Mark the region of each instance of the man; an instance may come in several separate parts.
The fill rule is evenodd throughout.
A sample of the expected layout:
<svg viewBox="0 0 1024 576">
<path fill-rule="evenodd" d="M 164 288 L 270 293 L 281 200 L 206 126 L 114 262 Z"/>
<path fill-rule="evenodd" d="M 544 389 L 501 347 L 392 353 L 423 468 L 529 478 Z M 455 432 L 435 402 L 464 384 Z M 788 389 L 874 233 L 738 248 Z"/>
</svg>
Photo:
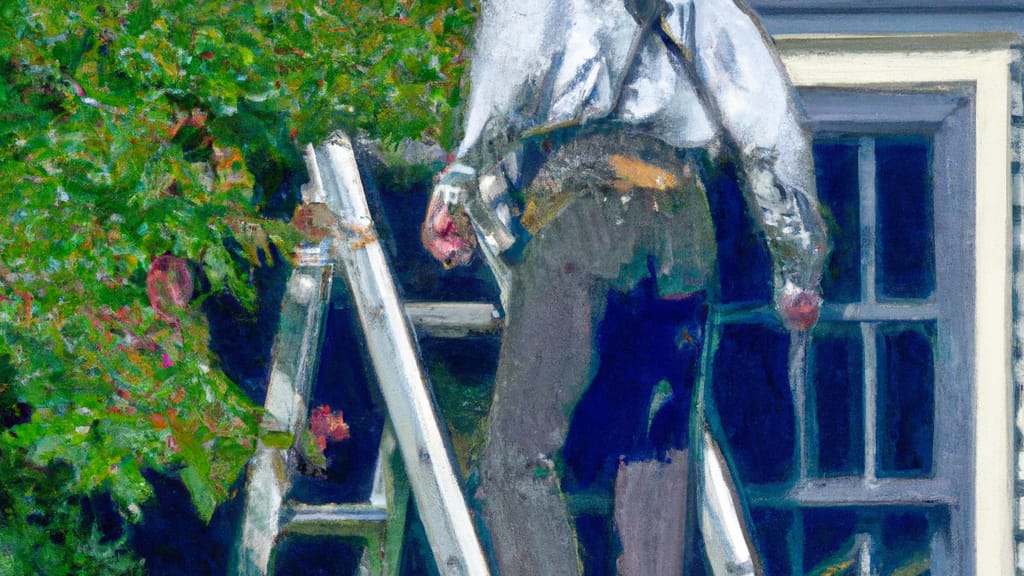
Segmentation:
<svg viewBox="0 0 1024 576">
<path fill-rule="evenodd" d="M 628 291 L 650 276 L 662 297 L 700 299 L 714 291 L 716 252 L 714 228 L 700 175 L 714 177 L 718 156 L 730 156 L 741 168 L 742 186 L 773 257 L 775 305 L 790 330 L 807 330 L 816 322 L 820 303 L 817 288 L 828 244 L 816 201 L 810 143 L 799 122 L 784 72 L 753 16 L 734 0 L 494 0 L 483 5 L 477 29 L 464 140 L 433 191 L 422 239 L 432 254 L 448 266 L 468 263 L 475 246 L 474 227 L 502 286 L 507 318 L 492 407 L 488 445 L 480 461 L 480 505 L 499 568 L 506 576 L 580 573 L 575 537 L 553 462 L 565 442 L 574 410 L 595 372 L 594 334 L 603 317 L 609 290 Z M 681 550 L 637 550 L 641 545 L 658 545 L 616 510 L 616 524 L 622 543 L 621 572 L 644 573 L 640 557 L 681 556 L 646 573 L 675 573 L 682 568 Z M 624 466 L 617 480 L 616 494 L 637 493 Z M 748 558 L 729 573 L 754 573 L 755 565 Z M 654 465 L 632 476 L 655 478 L 662 464 Z M 635 505 L 620 510 L 645 513 Z"/>
</svg>

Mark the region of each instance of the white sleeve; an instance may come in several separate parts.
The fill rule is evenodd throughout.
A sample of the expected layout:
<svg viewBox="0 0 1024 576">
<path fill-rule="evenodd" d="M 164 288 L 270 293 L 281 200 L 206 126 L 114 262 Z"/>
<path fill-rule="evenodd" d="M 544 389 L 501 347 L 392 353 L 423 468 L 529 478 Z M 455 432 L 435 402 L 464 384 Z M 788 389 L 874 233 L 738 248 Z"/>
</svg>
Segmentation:
<svg viewBox="0 0 1024 576">
<path fill-rule="evenodd" d="M 550 0 L 492 0 L 483 3 L 475 32 L 474 50 L 470 72 L 470 92 L 467 102 L 464 137 L 456 156 L 463 157 L 486 137 L 485 132 L 502 132 L 502 127 L 494 126 L 494 122 L 507 124 L 517 98 L 521 98 L 524 91 L 537 90 L 552 66 L 553 55 L 558 47 L 560 33 L 556 27 L 562 19 L 558 17 L 558 3 Z"/>
<path fill-rule="evenodd" d="M 639 28 L 623 3 L 603 0 L 493 0 L 484 3 L 477 26 L 470 78 L 470 94 L 467 102 L 464 138 L 456 157 L 478 156 L 476 149 L 484 148 L 484 163 L 502 155 L 507 145 L 521 135 L 579 123 L 608 115 L 614 107 L 624 72 L 633 56 Z M 476 157 L 469 162 L 484 168 Z"/>
<path fill-rule="evenodd" d="M 771 150 L 777 158 L 775 163 L 777 176 L 784 186 L 805 186 L 813 180 L 813 167 L 810 157 L 809 143 L 793 104 L 789 83 L 781 64 L 770 45 L 771 41 L 746 9 L 731 0 L 698 0 L 693 14 L 693 39 L 696 70 L 718 110 L 723 127 L 730 133 L 745 155 L 761 154 L 757 150 Z"/>
<path fill-rule="evenodd" d="M 827 242 L 824 223 L 819 212 L 810 139 L 803 129 L 793 101 L 791 88 L 782 65 L 771 47 L 769 39 L 748 9 L 733 0 L 694 0 L 692 31 L 694 68 L 718 119 L 737 147 L 747 180 L 745 188 L 754 205 L 755 216 L 765 232 L 775 265 L 776 298 L 785 290 L 816 289 L 827 252 Z"/>
</svg>

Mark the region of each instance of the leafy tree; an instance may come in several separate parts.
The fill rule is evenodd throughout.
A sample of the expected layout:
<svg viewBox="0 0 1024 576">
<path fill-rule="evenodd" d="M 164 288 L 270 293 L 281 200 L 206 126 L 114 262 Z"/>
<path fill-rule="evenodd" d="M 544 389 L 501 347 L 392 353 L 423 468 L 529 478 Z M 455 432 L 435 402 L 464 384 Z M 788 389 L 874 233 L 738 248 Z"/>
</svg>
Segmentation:
<svg viewBox="0 0 1024 576">
<path fill-rule="evenodd" d="M 360 131 L 389 143 L 425 136 L 450 145 L 464 49 L 473 18 L 469 6 L 440 0 L 219 0 L 135 0 L 131 1 L 19 0 L 0 4 L 0 311 L 0 572 L 83 573 L 91 558 L 117 573 L 135 570 L 137 563 L 121 555 L 119 543 L 96 535 L 80 512 L 84 500 L 108 492 L 128 519 L 153 492 L 141 472 L 147 468 L 181 476 L 199 515 L 208 520 L 251 453 L 258 430 L 259 410 L 224 373 L 209 348 L 209 327 L 200 304 L 212 294 L 228 291 L 249 311 L 256 305 L 251 270 L 273 259 L 272 243 L 285 255 L 300 237 L 287 223 L 267 216 L 287 214 L 292 173 L 302 170 L 298 144 L 318 140 L 337 127 Z"/>
</svg>

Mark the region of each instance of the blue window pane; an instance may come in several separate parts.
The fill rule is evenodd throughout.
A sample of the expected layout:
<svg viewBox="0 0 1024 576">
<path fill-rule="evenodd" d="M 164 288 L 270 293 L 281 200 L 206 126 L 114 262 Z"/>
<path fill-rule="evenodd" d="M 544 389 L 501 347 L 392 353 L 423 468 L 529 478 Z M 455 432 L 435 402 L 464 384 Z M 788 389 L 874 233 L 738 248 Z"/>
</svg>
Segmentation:
<svg viewBox="0 0 1024 576">
<path fill-rule="evenodd" d="M 788 385 L 787 363 L 789 339 L 788 334 L 759 325 L 730 325 L 725 327 L 714 365 L 713 398 L 725 437 L 724 441 L 733 458 L 740 481 L 744 483 L 762 483 L 783 481 L 789 477 L 793 461 L 795 428 L 792 396 Z"/>
<path fill-rule="evenodd" d="M 883 477 L 928 475 L 931 471 L 934 427 L 934 324 L 894 324 L 883 326 L 878 334 L 878 361 L 879 421 L 878 440 L 879 450 L 878 475 Z"/>
<path fill-rule="evenodd" d="M 840 564 L 844 560 L 849 558 L 851 549 L 853 547 L 858 525 L 858 517 L 854 511 L 843 509 L 813 509 L 803 511 L 804 533 L 804 574 L 812 573 L 812 570 L 823 571 L 828 567 Z"/>
<path fill-rule="evenodd" d="M 755 508 L 750 511 L 753 528 L 754 549 L 758 552 L 766 576 L 787 575 L 792 574 L 791 563 L 789 556 L 789 544 L 795 535 L 791 535 L 794 511 L 771 508 Z"/>
<path fill-rule="evenodd" d="M 794 572 L 790 569 L 790 543 L 797 534 L 790 534 L 793 530 L 793 519 L 794 511 L 780 508 L 751 508 L 751 516 L 752 536 L 754 540 L 754 548 L 757 552 L 766 576 L 789 575 Z"/>
<path fill-rule="evenodd" d="M 586 576 L 610 576 L 615 574 L 615 562 L 617 557 L 613 521 L 610 514 L 579 514 L 574 518 L 580 557 Z M 609 502 L 613 496 L 608 495 Z"/>
<path fill-rule="evenodd" d="M 870 509 L 826 508 L 803 511 L 804 535 L 804 574 L 861 574 L 860 556 L 858 536 L 869 539 L 871 570 L 872 574 L 929 574 L 930 544 L 933 533 L 946 525 L 939 511 L 897 507 Z"/>
<path fill-rule="evenodd" d="M 935 286 L 935 259 L 933 237 L 933 211 L 931 177 L 931 148 L 929 140 L 923 137 L 878 138 L 876 145 L 877 237 L 877 292 L 880 299 L 927 298 L 933 293 Z"/>
<path fill-rule="evenodd" d="M 735 165 L 726 161 L 712 168 L 706 167 L 702 174 L 715 226 L 718 246 L 718 264 L 720 283 L 720 301 L 725 302 L 742 302 L 767 301 L 771 298 L 772 275 L 772 264 L 763 235 L 755 225 L 742 190 L 738 185 Z"/>
<path fill-rule="evenodd" d="M 676 300 L 658 299 L 653 281 L 644 280 L 630 293 L 611 291 L 607 299 L 606 312 L 597 333 L 598 366 L 590 384 L 575 406 L 562 454 L 565 465 L 563 484 L 570 492 L 576 490 L 611 489 L 622 458 L 640 460 L 666 456 L 669 450 L 686 448 L 689 443 L 689 417 L 706 316 L 703 299 L 695 297 Z"/>
<path fill-rule="evenodd" d="M 820 326 L 814 342 L 812 376 L 814 384 L 817 433 L 818 469 L 820 474 L 827 476 L 859 474 L 864 471 L 863 394 L 863 346 L 859 326 L 848 324 Z"/>
<path fill-rule="evenodd" d="M 920 571 L 928 567 L 930 556 L 930 540 L 934 528 L 928 514 L 919 510 L 904 510 L 902 511 L 891 511 L 885 514 L 882 521 L 881 541 L 879 545 L 879 562 L 882 574 L 898 574 L 902 573 L 919 574 L 928 574 Z"/>
<path fill-rule="evenodd" d="M 841 304 L 860 300 L 861 269 L 858 146 L 856 142 L 844 141 L 822 141 L 814 144 L 814 155 L 818 193 L 826 220 L 833 251 L 822 279 L 822 287 L 825 300 Z"/>
</svg>

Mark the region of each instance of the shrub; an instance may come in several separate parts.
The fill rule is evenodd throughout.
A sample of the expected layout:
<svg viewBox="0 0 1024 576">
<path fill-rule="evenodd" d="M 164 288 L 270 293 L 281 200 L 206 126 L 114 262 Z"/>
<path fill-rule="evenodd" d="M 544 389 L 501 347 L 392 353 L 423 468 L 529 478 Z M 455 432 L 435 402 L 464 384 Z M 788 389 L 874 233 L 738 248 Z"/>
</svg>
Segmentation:
<svg viewBox="0 0 1024 576">
<path fill-rule="evenodd" d="M 184 0 L 99 2 L 23 0 L 0 5 L 0 351 L 5 368 L 0 375 L 0 470 L 2 527 L 0 531 L 0 573 L 26 553 L 78 574 L 88 557 L 128 572 L 138 566 L 130 559 L 109 563 L 119 544 L 94 534 L 78 511 L 82 500 L 108 492 L 126 519 L 153 493 L 141 470 L 148 468 L 179 476 L 190 491 L 198 515 L 208 519 L 251 454 L 258 429 L 259 410 L 224 373 L 209 348 L 209 327 L 200 304 L 212 294 L 228 291 L 249 311 L 256 301 L 250 272 L 271 258 L 270 243 L 286 255 L 299 237 L 283 220 L 267 217 L 288 213 L 302 169 L 298 143 L 316 141 L 338 126 L 392 143 L 425 136 L 450 145 L 454 123 L 448 115 L 458 96 L 462 52 L 472 23 L 469 7 L 436 1 Z M 39 532 L 37 540 L 18 539 L 24 530 Z"/>
</svg>

